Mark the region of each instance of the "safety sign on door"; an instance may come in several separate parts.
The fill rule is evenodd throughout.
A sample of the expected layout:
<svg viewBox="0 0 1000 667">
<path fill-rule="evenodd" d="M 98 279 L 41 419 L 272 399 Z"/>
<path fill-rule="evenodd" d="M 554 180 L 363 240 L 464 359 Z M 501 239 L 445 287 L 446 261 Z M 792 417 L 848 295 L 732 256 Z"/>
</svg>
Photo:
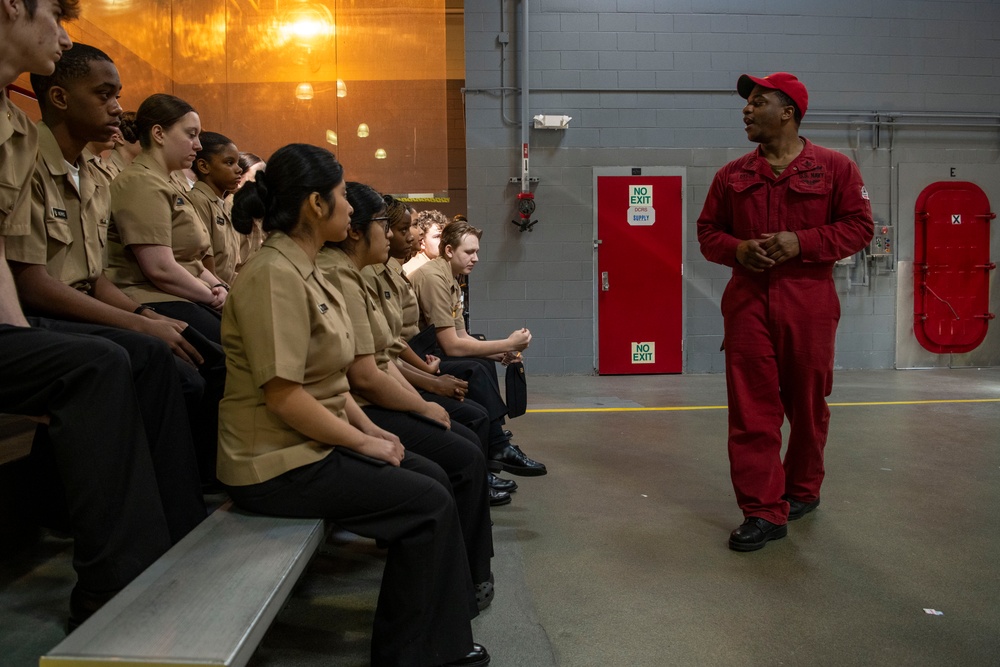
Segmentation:
<svg viewBox="0 0 1000 667">
<path fill-rule="evenodd" d="M 632 364 L 656 364 L 655 341 L 649 342 L 631 342 L 632 358 Z"/>
<path fill-rule="evenodd" d="M 653 206 L 653 189 L 651 185 L 629 185 L 629 207 L 627 217 L 629 226 L 652 226 L 655 222 L 655 210 Z"/>
</svg>

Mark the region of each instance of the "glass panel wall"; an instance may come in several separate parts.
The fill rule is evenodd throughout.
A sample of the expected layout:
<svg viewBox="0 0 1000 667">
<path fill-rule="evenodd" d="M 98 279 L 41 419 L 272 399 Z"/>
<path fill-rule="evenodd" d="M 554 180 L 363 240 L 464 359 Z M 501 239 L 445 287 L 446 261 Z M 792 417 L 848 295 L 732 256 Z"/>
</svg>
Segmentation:
<svg viewBox="0 0 1000 667">
<path fill-rule="evenodd" d="M 156 92 L 170 92 L 190 102 L 199 112 L 205 129 L 220 132 L 232 138 L 240 149 L 266 157 L 285 143 L 302 142 L 329 147 L 345 165 L 349 179 L 368 183 L 387 193 L 449 196 L 449 153 L 455 161 L 455 135 L 449 152 L 449 100 L 455 105 L 455 80 L 449 85 L 448 46 L 449 31 L 444 0 L 90 0 L 83 4 L 83 18 L 67 25 L 72 38 L 104 49 L 116 62 L 123 82 L 122 106 L 134 111 L 145 97 Z M 464 209 L 464 176 L 459 184 Z M 17 85 L 30 87 L 26 76 Z M 464 150 L 460 166 L 464 175 Z"/>
</svg>

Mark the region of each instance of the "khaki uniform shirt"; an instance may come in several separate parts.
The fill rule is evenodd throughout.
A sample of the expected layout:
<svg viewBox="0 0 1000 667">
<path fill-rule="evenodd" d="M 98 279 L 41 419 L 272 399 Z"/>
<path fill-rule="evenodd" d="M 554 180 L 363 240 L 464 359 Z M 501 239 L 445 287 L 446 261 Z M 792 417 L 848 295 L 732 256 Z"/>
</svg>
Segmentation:
<svg viewBox="0 0 1000 667">
<path fill-rule="evenodd" d="M 211 239 L 211 246 L 215 264 L 215 275 L 226 283 L 231 285 L 235 279 L 238 266 L 240 262 L 240 234 L 232 227 L 231 216 L 231 203 L 227 200 L 219 198 L 207 183 L 199 181 L 187 195 Z"/>
<path fill-rule="evenodd" d="M 401 337 L 404 342 L 409 340 L 420 331 L 420 310 L 413 286 L 403 268 L 396 259 L 390 258 L 386 264 L 388 271 L 387 275 L 398 289 L 398 298 L 402 311 L 402 326 Z"/>
<path fill-rule="evenodd" d="M 182 170 L 177 170 L 170 173 L 170 176 L 169 180 L 182 192 L 187 193 L 193 188 L 193 184 L 188 179 L 184 171 Z"/>
<path fill-rule="evenodd" d="M 104 270 L 104 250 L 107 240 L 110 197 L 109 187 L 92 162 L 81 156 L 79 190 L 70 175 L 70 171 L 55 137 L 44 122 L 38 124 L 39 141 L 38 154 L 31 189 L 31 230 L 29 235 L 11 238 L 7 243 L 7 255 L 9 259 L 27 264 L 45 265 L 49 274 L 61 282 L 89 294 L 94 283 Z"/>
<path fill-rule="evenodd" d="M 222 340 L 227 360 L 227 379 L 224 399 L 220 402 L 218 476 L 224 484 L 243 486 L 263 482 L 296 468 L 324 459 L 334 444 L 317 442 L 293 429 L 266 407 L 262 385 L 277 377 L 299 384 L 329 411 L 346 422 L 346 405 L 349 388 L 346 371 L 354 357 L 353 333 L 342 297 L 323 277 L 299 246 L 286 235 L 275 231 L 241 274 L 228 297 L 222 320 Z"/>
<path fill-rule="evenodd" d="M 397 358 L 407 346 L 407 342 L 419 332 L 419 309 L 412 286 L 402 272 L 402 267 L 396 259 L 390 258 L 385 265 L 364 268 L 363 273 L 373 286 L 380 291 L 382 307 L 394 336 L 394 340 L 389 350 L 389 354 L 393 359 Z"/>
<path fill-rule="evenodd" d="M 261 247 L 266 236 L 259 222 L 254 222 L 252 231 L 249 235 L 245 235 L 238 232 L 235 233 L 239 239 L 239 252 L 240 262 L 237 267 L 237 272 L 241 269 L 243 264 Z M 226 200 L 230 211 L 232 210 L 232 196 Z"/>
<path fill-rule="evenodd" d="M 392 334 L 378 304 L 378 297 L 369 286 L 351 259 L 341 249 L 326 247 L 316 257 L 317 266 L 332 286 L 340 292 L 346 303 L 349 317 L 353 326 L 355 347 L 354 356 L 374 355 L 376 363 L 380 369 L 385 370 L 390 360 L 388 350 L 392 342 Z M 370 403 L 354 393 L 356 401 L 362 406 Z"/>
<path fill-rule="evenodd" d="M 428 263 L 431 261 L 423 252 L 419 252 L 409 260 L 402 267 L 407 276 L 412 277 Z"/>
<path fill-rule="evenodd" d="M 361 272 L 375 303 L 384 317 L 390 332 L 390 344 L 386 351 L 391 361 L 397 359 L 403 348 L 399 346 L 402 327 L 402 312 L 399 306 L 397 298 L 390 284 L 391 278 L 385 275 L 389 271 L 384 264 L 364 266 Z"/>
<path fill-rule="evenodd" d="M 210 238 L 189 200 L 162 174 L 154 161 L 143 152 L 111 184 L 111 224 L 109 230 L 109 262 L 108 277 L 130 297 L 140 303 L 151 303 L 187 300 L 162 291 L 146 278 L 129 246 L 140 244 L 171 246 L 176 262 L 193 276 L 199 278 L 205 268 L 201 260 L 211 251 Z"/>
<path fill-rule="evenodd" d="M 108 186 L 113 181 L 118 172 L 113 170 L 109 165 L 109 163 L 102 160 L 100 155 L 92 153 L 88 148 L 85 148 L 82 155 L 83 159 L 93 165 L 95 172 L 101 176 Z"/>
<path fill-rule="evenodd" d="M 453 327 L 458 331 L 464 330 L 463 305 L 463 294 L 451 270 L 450 264 L 446 258 L 439 257 L 426 264 L 416 273 L 410 276 L 419 307 L 422 328 L 432 324 L 438 329 Z"/>
<path fill-rule="evenodd" d="M 106 162 L 102 161 L 105 170 L 112 174 L 111 180 L 113 180 L 128 166 L 120 153 L 116 150 L 112 150 L 110 153 Z"/>
<path fill-rule="evenodd" d="M 30 230 L 30 183 L 34 169 L 37 147 L 37 130 L 24 113 L 10 102 L 6 95 L 0 92 L 0 235 L 13 237 L 28 234 Z"/>
</svg>

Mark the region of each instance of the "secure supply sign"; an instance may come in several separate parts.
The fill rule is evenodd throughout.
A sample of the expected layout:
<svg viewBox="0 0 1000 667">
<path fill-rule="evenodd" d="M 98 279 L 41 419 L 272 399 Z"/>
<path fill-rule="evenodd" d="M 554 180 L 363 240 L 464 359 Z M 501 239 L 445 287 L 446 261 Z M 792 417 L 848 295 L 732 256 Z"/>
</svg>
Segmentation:
<svg viewBox="0 0 1000 667">
<path fill-rule="evenodd" d="M 653 207 L 653 189 L 651 185 L 629 185 L 629 195 L 628 224 L 631 226 L 652 226 L 655 222 L 655 210 Z"/>
</svg>

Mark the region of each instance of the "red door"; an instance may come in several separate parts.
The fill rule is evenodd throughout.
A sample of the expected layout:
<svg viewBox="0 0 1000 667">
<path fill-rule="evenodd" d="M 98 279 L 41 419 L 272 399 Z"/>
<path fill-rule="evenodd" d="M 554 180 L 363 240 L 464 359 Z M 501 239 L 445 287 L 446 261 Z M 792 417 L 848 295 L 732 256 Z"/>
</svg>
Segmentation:
<svg viewBox="0 0 1000 667">
<path fill-rule="evenodd" d="M 598 357 L 596 365 L 599 374 L 682 373 L 683 299 L 682 259 L 683 239 L 683 175 L 602 175 L 595 169 L 595 198 L 597 243 L 597 319 Z M 643 168 L 646 173 L 655 170 Z"/>
<path fill-rule="evenodd" d="M 915 210 L 914 285 L 914 334 L 924 348 L 935 353 L 964 353 L 975 349 L 985 338 L 989 322 L 994 316 L 989 311 L 989 274 L 995 267 L 990 258 L 990 222 L 994 217 L 985 193 L 971 182 L 937 182 L 925 188 L 918 197 Z"/>
</svg>

